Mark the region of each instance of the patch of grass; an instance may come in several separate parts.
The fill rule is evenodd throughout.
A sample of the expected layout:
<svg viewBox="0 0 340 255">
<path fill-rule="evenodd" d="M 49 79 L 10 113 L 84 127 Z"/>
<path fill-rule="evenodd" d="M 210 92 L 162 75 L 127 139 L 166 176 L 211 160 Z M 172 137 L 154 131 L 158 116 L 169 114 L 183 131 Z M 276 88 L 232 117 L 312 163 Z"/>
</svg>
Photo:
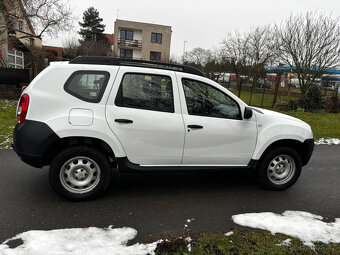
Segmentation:
<svg viewBox="0 0 340 255">
<path fill-rule="evenodd" d="M 11 147 L 13 131 L 16 123 L 16 109 L 17 101 L 9 100 L 0 100 L 0 148 L 9 148 Z"/>
<path fill-rule="evenodd" d="M 264 98 L 262 93 L 262 89 L 258 90 L 259 89 L 254 89 L 254 92 L 252 96 L 251 105 L 257 107 L 261 107 L 262 98 L 263 96 L 263 105 L 262 107 L 265 108 L 271 109 L 274 98 L 274 94 L 266 94 L 265 93 Z M 286 96 L 282 94 L 284 93 L 279 93 L 276 101 L 277 103 L 281 101 L 287 102 L 287 103 L 291 100 L 298 100 L 299 98 L 298 96 L 294 95 Z M 241 93 L 240 97 L 245 103 L 249 104 L 250 97 L 251 93 L 250 91 L 241 91 Z M 238 91 L 236 90 L 231 89 L 230 91 L 236 95 L 237 97 L 238 95 Z"/>
<path fill-rule="evenodd" d="M 288 112 L 282 112 L 289 115 L 300 119 L 306 122 L 312 127 L 313 133 L 315 139 L 326 138 L 339 138 L 340 140 L 340 113 L 325 113 L 324 111 L 314 112 L 313 113 L 309 112 L 297 112 L 292 111 Z"/>
<path fill-rule="evenodd" d="M 186 254 L 209 255 L 224 255 L 235 254 L 242 255 L 251 254 L 255 255 L 270 254 L 284 255 L 288 254 L 293 255 L 306 255 L 325 254 L 340 255 L 340 244 L 330 243 L 332 244 L 315 243 L 314 251 L 311 247 L 306 246 L 298 239 L 281 234 L 272 235 L 270 232 L 261 230 L 240 230 L 236 229 L 232 235 L 226 236 L 223 234 L 209 234 L 198 236 L 191 236 L 192 240 L 190 243 L 191 244 L 191 252 L 189 252 L 187 246 L 189 242 L 184 239 L 179 238 L 161 243 L 158 246 L 156 250 L 156 254 Z M 282 245 L 283 241 L 288 239 L 292 239 L 291 240 L 289 245 Z"/>
</svg>

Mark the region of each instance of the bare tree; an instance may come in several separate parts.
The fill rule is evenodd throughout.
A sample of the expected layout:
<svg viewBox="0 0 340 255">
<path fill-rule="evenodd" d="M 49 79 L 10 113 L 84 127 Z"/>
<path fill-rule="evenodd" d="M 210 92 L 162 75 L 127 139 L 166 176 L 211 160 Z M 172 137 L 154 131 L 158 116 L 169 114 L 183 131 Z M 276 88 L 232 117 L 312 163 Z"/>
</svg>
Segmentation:
<svg viewBox="0 0 340 255">
<path fill-rule="evenodd" d="M 29 19 L 33 26 L 37 37 L 41 38 L 45 34 L 56 36 L 60 32 L 69 30 L 72 28 L 74 19 L 71 8 L 69 3 L 62 0 L 16 0 L 10 1 L 0 0 L 0 14 L 4 19 L 3 25 L 0 28 L 0 33 L 10 32 L 13 28 L 13 24 L 19 19 Z M 21 35 L 24 37 L 30 37 L 30 35 Z M 23 13 L 22 9 L 26 10 Z"/>
<path fill-rule="evenodd" d="M 339 20 L 338 18 L 334 18 L 330 15 L 327 16 L 316 12 L 308 12 L 305 14 L 300 14 L 292 15 L 279 26 L 276 26 L 277 44 L 279 47 L 281 59 L 285 64 L 291 67 L 296 73 L 298 78 L 301 91 L 304 94 L 310 86 L 314 83 L 316 78 L 319 78 L 326 69 L 336 68 L 340 61 L 340 33 Z"/>
<path fill-rule="evenodd" d="M 65 59 L 70 60 L 80 55 L 81 55 L 80 48 L 80 44 L 78 40 L 74 38 L 70 39 L 69 39 L 63 42 L 63 53 Z"/>
<path fill-rule="evenodd" d="M 265 69 L 268 64 L 274 62 L 277 56 L 277 47 L 275 41 L 275 35 L 271 26 L 267 25 L 268 26 L 257 27 L 253 29 L 249 32 L 248 39 L 249 65 L 250 63 L 249 71 L 253 79 L 252 84 L 251 93 L 249 101 L 249 104 L 251 104 L 252 96 L 254 88 L 258 78 L 265 78 Z M 264 88 L 265 91 L 265 85 Z"/>
<path fill-rule="evenodd" d="M 187 53 L 186 54 L 185 58 L 185 62 L 195 64 L 196 66 L 203 67 L 212 57 L 212 52 L 209 50 L 208 50 L 198 47 L 199 48 L 195 48 L 191 51 Z"/>
<path fill-rule="evenodd" d="M 238 96 L 240 96 L 242 84 L 242 80 L 239 75 L 244 74 L 250 64 L 249 51 L 250 47 L 249 46 L 249 34 L 245 33 L 240 33 L 236 31 L 232 33 L 228 33 L 226 37 L 222 42 L 222 49 L 221 53 L 225 59 L 229 59 L 232 69 L 231 71 L 235 73 L 236 75 L 239 93 L 238 92 Z"/>
</svg>

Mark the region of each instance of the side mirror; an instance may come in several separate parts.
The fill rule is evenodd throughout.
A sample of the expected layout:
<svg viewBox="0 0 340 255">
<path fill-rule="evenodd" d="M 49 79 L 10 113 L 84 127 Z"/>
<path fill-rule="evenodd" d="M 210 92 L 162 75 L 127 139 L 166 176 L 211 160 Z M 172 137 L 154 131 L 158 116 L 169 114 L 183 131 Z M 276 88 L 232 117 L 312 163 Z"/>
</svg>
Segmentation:
<svg viewBox="0 0 340 255">
<path fill-rule="evenodd" d="M 252 108 L 248 107 L 245 107 L 244 114 L 244 119 L 250 119 L 252 117 L 253 113 L 253 112 Z"/>
</svg>

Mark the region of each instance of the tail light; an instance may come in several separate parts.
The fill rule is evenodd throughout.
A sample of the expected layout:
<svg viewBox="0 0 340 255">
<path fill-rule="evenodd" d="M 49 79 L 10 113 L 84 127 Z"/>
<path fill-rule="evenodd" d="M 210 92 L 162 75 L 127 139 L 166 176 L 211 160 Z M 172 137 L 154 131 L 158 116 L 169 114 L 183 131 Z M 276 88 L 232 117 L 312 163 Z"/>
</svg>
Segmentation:
<svg viewBox="0 0 340 255">
<path fill-rule="evenodd" d="M 26 118 L 27 113 L 29 104 L 29 98 L 28 94 L 23 94 L 20 99 L 20 100 L 17 113 L 17 120 L 19 124 L 22 124 Z"/>
</svg>

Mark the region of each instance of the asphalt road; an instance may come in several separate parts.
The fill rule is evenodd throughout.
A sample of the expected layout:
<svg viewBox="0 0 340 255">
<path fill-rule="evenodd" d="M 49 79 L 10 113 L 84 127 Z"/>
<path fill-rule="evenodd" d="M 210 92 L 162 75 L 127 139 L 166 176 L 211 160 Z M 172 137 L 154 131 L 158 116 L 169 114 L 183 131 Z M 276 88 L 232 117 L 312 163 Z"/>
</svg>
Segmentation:
<svg viewBox="0 0 340 255">
<path fill-rule="evenodd" d="M 340 146 L 317 145 L 311 160 L 305 168 L 298 182 L 288 190 L 279 192 L 266 191 L 261 188 L 250 171 L 231 170 L 221 173 L 167 173 L 129 174 L 123 175 L 118 183 L 111 185 L 105 196 L 93 201 L 77 203 L 73 202 L 68 202 L 58 197 L 49 186 L 47 168 L 39 169 L 32 168 L 21 162 L 12 150 L 0 150 L 0 243 L 9 238 L 19 233 L 30 230 L 45 230 L 76 227 L 106 227 L 110 225 L 117 227 L 129 226 L 138 230 L 137 240 L 142 241 L 169 233 L 180 233 L 187 229 L 206 232 L 216 232 L 225 231 L 236 226 L 231 219 L 232 215 L 241 213 L 270 211 L 280 213 L 286 210 L 301 210 L 306 211 L 327 217 L 331 221 L 340 216 Z M 192 218 L 196 219 L 189 223 L 185 221 Z"/>
</svg>

